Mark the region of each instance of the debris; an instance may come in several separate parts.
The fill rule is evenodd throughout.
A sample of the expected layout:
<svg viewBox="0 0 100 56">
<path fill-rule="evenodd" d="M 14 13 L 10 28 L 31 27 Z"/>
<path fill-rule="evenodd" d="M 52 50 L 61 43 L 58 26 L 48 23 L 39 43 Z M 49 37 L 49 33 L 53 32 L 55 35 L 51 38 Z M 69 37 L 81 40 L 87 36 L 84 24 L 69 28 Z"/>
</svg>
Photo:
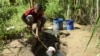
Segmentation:
<svg viewBox="0 0 100 56">
<path fill-rule="evenodd" d="M 6 30 L 10 30 L 15 28 L 15 26 L 11 26 L 6 29 Z"/>
<path fill-rule="evenodd" d="M 56 51 L 57 50 L 53 47 L 51 46 L 47 48 L 49 49 L 46 51 L 46 52 L 48 56 L 52 56 L 54 54 L 52 53 Z"/>
</svg>

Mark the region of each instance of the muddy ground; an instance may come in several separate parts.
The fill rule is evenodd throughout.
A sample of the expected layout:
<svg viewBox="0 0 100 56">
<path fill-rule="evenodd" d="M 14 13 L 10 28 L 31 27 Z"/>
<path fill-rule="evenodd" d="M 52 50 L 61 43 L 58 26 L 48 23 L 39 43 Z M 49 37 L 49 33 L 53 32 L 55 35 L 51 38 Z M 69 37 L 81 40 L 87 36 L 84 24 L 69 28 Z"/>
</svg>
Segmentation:
<svg viewBox="0 0 100 56">
<path fill-rule="evenodd" d="M 88 26 L 78 25 L 80 24 L 74 24 L 74 30 L 70 31 L 69 32 L 65 29 L 58 31 L 60 32 L 59 36 L 60 35 L 59 39 L 60 45 L 59 44 L 60 50 L 60 52 L 63 54 L 59 56 L 95 56 L 100 53 L 100 49 L 96 47 L 96 44 L 97 38 L 95 35 L 94 38 L 93 37 L 92 41 L 88 47 L 86 51 L 84 51 L 87 43 L 90 37 L 91 33 L 90 34 Z M 41 43 L 39 43 L 38 42 L 37 47 L 33 47 L 32 43 L 33 45 L 34 44 L 34 40 L 32 40 L 33 38 L 31 39 L 29 43 L 31 43 L 31 44 L 24 43 L 29 39 L 21 38 L 23 39 L 16 39 L 12 41 L 8 44 L 7 44 L 9 48 L 10 46 L 10 50 L 6 49 L 0 54 L 0 56 L 43 56 L 47 55 L 45 53 L 46 49 L 42 46 L 41 47 Z M 45 34 L 47 38 L 49 36 L 50 39 L 46 38 L 49 40 L 45 40 L 45 44 L 49 46 L 50 43 L 53 42 L 52 39 L 54 38 L 50 38 L 50 36 L 46 34 Z M 47 21 L 47 25 L 46 23 L 45 28 L 49 29 L 48 28 L 52 29 L 52 25 L 53 27 L 52 23 L 48 23 Z M 33 52 L 35 51 L 39 50 L 38 49 L 40 50 L 37 52 Z M 54 39 L 54 42 L 58 42 L 56 41 Z M 34 54 L 38 53 L 37 54 L 37 55 Z M 53 35 L 52 37 L 54 37 Z M 56 40 L 58 40 L 57 38 Z M 99 54 L 98 56 L 100 56 Z"/>
</svg>

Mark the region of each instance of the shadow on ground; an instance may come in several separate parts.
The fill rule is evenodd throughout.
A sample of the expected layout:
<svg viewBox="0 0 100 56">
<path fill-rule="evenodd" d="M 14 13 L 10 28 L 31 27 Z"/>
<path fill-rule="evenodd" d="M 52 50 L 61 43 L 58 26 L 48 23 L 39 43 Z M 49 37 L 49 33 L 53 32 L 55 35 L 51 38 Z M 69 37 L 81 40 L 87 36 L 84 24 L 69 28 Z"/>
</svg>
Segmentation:
<svg viewBox="0 0 100 56">
<path fill-rule="evenodd" d="M 78 27 L 74 27 L 74 30 L 81 29 Z"/>
<path fill-rule="evenodd" d="M 81 29 L 79 27 L 74 27 L 73 30 Z M 63 30 L 67 30 L 66 26 L 65 28 L 64 26 Z"/>
</svg>

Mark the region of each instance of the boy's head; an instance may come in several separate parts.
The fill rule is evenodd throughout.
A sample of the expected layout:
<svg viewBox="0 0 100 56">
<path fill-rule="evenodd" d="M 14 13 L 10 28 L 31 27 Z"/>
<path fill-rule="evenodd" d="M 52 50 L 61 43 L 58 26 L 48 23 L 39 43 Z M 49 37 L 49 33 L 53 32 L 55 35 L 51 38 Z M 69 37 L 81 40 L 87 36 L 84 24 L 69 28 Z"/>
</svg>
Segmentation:
<svg viewBox="0 0 100 56">
<path fill-rule="evenodd" d="M 36 13 L 40 12 L 42 9 L 42 5 L 37 3 L 37 4 L 34 5 L 34 8 Z"/>
</svg>

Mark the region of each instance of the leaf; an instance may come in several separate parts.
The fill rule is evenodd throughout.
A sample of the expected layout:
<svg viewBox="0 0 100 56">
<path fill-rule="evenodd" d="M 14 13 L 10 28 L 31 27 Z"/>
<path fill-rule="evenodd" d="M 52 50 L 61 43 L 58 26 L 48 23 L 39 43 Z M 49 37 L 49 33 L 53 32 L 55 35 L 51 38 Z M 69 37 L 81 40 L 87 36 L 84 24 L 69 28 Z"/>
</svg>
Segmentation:
<svg viewBox="0 0 100 56">
<path fill-rule="evenodd" d="M 96 22 L 92 31 L 92 33 L 88 42 L 85 49 L 86 50 L 92 39 L 94 35 L 97 30 L 98 26 L 96 25 L 100 24 L 100 16 L 99 16 L 96 21 Z"/>
</svg>

